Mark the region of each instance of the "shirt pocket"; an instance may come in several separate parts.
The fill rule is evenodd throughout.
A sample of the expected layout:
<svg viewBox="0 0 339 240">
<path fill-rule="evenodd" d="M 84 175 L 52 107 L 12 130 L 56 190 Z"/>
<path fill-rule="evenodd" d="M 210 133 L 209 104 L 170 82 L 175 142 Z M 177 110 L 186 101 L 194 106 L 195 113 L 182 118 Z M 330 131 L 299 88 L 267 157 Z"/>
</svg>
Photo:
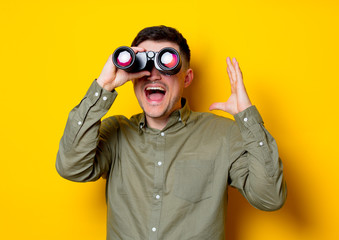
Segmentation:
<svg viewBox="0 0 339 240">
<path fill-rule="evenodd" d="M 214 161 L 210 160 L 202 160 L 198 153 L 193 155 L 188 155 L 186 159 L 177 161 L 175 167 L 175 175 L 174 192 L 175 196 L 188 201 L 195 203 L 208 198 L 212 196 L 213 185 L 214 165 Z"/>
</svg>

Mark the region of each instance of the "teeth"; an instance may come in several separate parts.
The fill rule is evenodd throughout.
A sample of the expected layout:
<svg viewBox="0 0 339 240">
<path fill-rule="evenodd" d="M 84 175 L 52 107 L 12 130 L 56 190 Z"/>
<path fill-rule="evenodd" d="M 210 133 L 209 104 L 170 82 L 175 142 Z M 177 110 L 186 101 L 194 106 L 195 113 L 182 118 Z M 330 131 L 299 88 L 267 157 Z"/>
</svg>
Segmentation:
<svg viewBox="0 0 339 240">
<path fill-rule="evenodd" d="M 165 91 L 165 89 L 161 87 L 147 87 L 146 90 L 157 91 Z"/>
</svg>

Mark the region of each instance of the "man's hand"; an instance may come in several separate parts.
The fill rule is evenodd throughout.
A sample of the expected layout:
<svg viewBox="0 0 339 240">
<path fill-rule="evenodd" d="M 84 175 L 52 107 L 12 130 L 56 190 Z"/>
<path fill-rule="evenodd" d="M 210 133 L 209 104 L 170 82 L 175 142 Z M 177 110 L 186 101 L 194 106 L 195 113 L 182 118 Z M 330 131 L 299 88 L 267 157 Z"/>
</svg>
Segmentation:
<svg viewBox="0 0 339 240">
<path fill-rule="evenodd" d="M 113 63 L 112 59 L 112 55 L 110 55 L 100 75 L 97 80 L 98 84 L 103 88 L 109 91 L 111 91 L 116 88 L 123 85 L 124 84 L 128 81 L 134 79 L 139 78 L 150 75 L 150 72 L 146 71 L 144 71 L 133 73 L 128 73 L 123 70 L 117 68 Z M 146 49 L 136 47 L 132 47 L 132 49 L 136 52 L 134 53 L 146 51 L 144 50 Z"/>
<path fill-rule="evenodd" d="M 227 70 L 230 81 L 231 87 L 231 95 L 227 101 L 228 102 L 220 102 L 214 103 L 210 106 L 209 110 L 221 110 L 229 113 L 235 115 L 240 112 L 251 106 L 252 106 L 251 102 L 248 96 L 244 85 L 241 71 L 237 61 L 234 57 L 232 61 L 228 56 L 227 61 Z"/>
</svg>

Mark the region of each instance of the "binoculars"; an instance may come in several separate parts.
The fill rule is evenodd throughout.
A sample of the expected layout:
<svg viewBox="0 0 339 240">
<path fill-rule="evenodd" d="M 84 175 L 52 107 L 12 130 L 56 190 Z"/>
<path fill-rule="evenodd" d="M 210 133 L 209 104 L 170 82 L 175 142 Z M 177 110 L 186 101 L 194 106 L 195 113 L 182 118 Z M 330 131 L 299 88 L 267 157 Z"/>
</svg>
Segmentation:
<svg viewBox="0 0 339 240">
<path fill-rule="evenodd" d="M 153 66 L 159 71 L 164 74 L 169 75 L 173 75 L 179 72 L 182 64 L 181 60 L 180 55 L 176 49 L 168 47 L 162 49 L 158 52 L 151 51 L 141 52 L 135 53 L 133 49 L 129 47 L 123 46 L 116 49 L 113 54 L 112 57 L 113 62 L 116 67 L 123 70 L 127 72 L 138 72 L 144 70 L 152 71 Z"/>
</svg>

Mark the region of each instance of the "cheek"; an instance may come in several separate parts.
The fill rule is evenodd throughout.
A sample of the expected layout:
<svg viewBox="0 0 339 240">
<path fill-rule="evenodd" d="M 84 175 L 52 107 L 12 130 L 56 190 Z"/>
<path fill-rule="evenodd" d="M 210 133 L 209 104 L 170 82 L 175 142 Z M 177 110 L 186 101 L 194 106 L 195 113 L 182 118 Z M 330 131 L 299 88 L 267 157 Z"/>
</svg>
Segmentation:
<svg viewBox="0 0 339 240">
<path fill-rule="evenodd" d="M 180 76 L 180 78 L 176 79 L 175 86 L 176 90 L 177 88 L 179 92 L 180 91 L 184 88 L 184 82 L 185 82 L 183 77 Z"/>
<path fill-rule="evenodd" d="M 140 88 L 141 85 L 141 81 L 138 79 L 133 79 L 132 81 L 134 89 L 136 90 Z"/>
<path fill-rule="evenodd" d="M 137 81 L 133 80 L 133 86 L 134 92 L 137 97 L 140 96 L 142 90 L 141 89 L 141 84 Z"/>
<path fill-rule="evenodd" d="M 174 85 L 172 85 L 171 91 L 174 96 L 182 95 L 184 86 L 183 82 L 182 82 L 178 80 Z"/>
</svg>

